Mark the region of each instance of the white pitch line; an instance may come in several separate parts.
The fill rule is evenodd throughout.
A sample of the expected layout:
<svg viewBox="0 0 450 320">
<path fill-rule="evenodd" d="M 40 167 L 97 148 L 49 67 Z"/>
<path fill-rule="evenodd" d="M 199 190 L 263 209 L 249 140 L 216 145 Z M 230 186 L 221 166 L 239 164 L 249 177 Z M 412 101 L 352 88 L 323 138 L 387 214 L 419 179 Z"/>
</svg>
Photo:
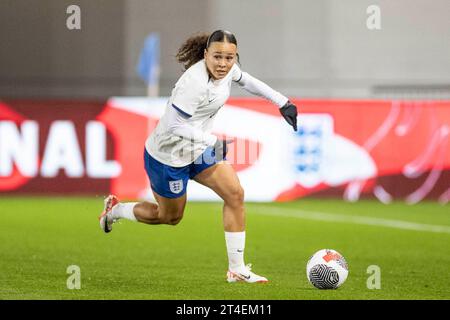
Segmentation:
<svg viewBox="0 0 450 320">
<path fill-rule="evenodd" d="M 357 224 L 375 226 L 379 226 L 399 229 L 430 232 L 450 234 L 450 226 L 424 224 L 405 221 L 378 218 L 363 216 L 351 216 L 340 214 L 335 214 L 323 212 L 309 211 L 300 210 L 289 208 L 280 208 L 266 207 L 258 205 L 250 207 L 256 214 L 288 217 L 311 220 Z"/>
</svg>

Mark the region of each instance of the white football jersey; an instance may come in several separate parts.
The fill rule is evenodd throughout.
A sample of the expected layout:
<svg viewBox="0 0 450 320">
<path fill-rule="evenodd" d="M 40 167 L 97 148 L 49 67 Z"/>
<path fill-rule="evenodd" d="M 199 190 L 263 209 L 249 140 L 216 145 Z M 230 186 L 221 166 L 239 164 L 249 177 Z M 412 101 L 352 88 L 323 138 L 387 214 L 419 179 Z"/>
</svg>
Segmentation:
<svg viewBox="0 0 450 320">
<path fill-rule="evenodd" d="M 204 59 L 202 59 L 186 70 L 176 83 L 166 107 L 166 111 L 160 120 L 156 128 L 147 139 L 145 145 L 146 149 L 152 157 L 164 164 L 174 167 L 182 167 L 188 165 L 193 162 L 204 152 L 208 145 L 205 141 L 193 141 L 174 134 L 169 130 L 169 123 L 168 108 L 174 108 L 185 116 L 187 122 L 192 126 L 206 133 L 210 133 L 212 129 L 215 116 L 219 110 L 225 103 L 230 95 L 231 85 L 232 81 L 239 81 L 242 76 L 242 72 L 237 64 L 235 63 L 228 74 L 221 80 L 215 80 L 209 76 Z"/>
</svg>

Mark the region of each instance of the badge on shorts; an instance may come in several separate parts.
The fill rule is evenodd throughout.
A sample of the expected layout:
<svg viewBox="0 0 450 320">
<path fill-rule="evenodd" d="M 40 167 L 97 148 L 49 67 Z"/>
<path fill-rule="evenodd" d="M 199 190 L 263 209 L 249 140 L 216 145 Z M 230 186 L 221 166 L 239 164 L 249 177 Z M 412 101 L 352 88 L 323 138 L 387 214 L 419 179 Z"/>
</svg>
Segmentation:
<svg viewBox="0 0 450 320">
<path fill-rule="evenodd" d="M 183 188 L 183 180 L 177 180 L 175 181 L 169 181 L 169 187 L 171 192 L 177 194 L 181 192 L 182 192 Z"/>
</svg>

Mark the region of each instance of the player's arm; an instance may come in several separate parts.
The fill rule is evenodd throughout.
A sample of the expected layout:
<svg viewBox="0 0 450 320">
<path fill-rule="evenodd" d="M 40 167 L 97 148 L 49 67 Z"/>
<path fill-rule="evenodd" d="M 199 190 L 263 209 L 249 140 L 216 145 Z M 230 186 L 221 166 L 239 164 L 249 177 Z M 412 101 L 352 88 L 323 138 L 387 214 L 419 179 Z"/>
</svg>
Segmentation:
<svg viewBox="0 0 450 320">
<path fill-rule="evenodd" d="M 213 146 L 217 139 L 214 135 L 204 132 L 200 129 L 192 126 L 189 120 L 195 113 L 197 109 L 205 98 L 206 92 L 206 88 L 200 85 L 198 80 L 190 75 L 187 75 L 179 80 L 174 90 L 170 105 L 167 106 L 166 114 L 168 130 L 172 134 L 193 142 L 198 142 L 205 143 L 209 146 Z"/>
<path fill-rule="evenodd" d="M 233 141 L 231 140 L 218 139 L 218 137 L 212 134 L 204 132 L 200 129 L 194 127 L 188 122 L 189 116 L 187 115 L 179 109 L 173 105 L 167 110 L 168 124 L 168 130 L 173 134 L 193 142 L 200 142 L 205 144 L 214 148 L 216 157 L 219 161 L 224 159 L 227 153 L 227 144 Z"/>
<path fill-rule="evenodd" d="M 217 140 L 216 136 L 209 133 L 204 132 L 200 129 L 194 127 L 188 122 L 189 116 L 176 106 L 173 105 L 168 107 L 167 113 L 168 121 L 168 131 L 175 135 L 194 142 L 199 142 L 207 144 L 209 146 L 213 146 Z"/>
<path fill-rule="evenodd" d="M 288 123 L 297 131 L 297 107 L 289 101 L 289 99 L 263 82 L 257 79 L 246 72 L 241 71 L 240 75 L 235 81 L 244 89 L 249 92 L 253 94 L 264 98 L 270 101 L 276 105 L 280 108 L 280 112 Z"/>
</svg>

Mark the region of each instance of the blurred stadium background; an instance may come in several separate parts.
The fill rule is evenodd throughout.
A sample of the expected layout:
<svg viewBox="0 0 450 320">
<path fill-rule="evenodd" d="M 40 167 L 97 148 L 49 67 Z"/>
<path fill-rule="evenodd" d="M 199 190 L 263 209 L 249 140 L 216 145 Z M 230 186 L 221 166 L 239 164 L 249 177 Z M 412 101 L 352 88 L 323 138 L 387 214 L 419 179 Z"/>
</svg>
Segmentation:
<svg viewBox="0 0 450 320">
<path fill-rule="evenodd" d="M 234 32 L 238 38 L 243 68 L 290 96 L 317 98 L 376 98 L 395 97 L 450 98 L 448 58 L 450 53 L 448 12 L 449 4 L 447 0 L 424 1 L 420 0 L 376 1 L 356 0 L 282 1 L 258 0 L 239 1 L 201 0 L 178 1 L 172 0 L 130 1 L 114 0 L 58 1 L 44 0 L 32 5 L 26 0 L 3 0 L 1 4 L 1 39 L 9 45 L 1 50 L 0 63 L 2 74 L 0 92 L 4 97 L 106 98 L 112 96 L 133 96 L 146 94 L 145 87 L 135 71 L 143 41 L 150 32 L 159 32 L 161 40 L 161 95 L 167 96 L 181 71 L 181 65 L 174 63 L 174 56 L 181 43 L 192 33 L 225 28 Z M 82 15 L 81 30 L 70 31 L 66 27 L 66 8 L 73 3 L 80 6 Z M 373 4 L 380 5 L 382 30 L 376 31 L 366 29 L 367 7 Z M 246 94 L 239 89 L 235 94 L 240 96 Z"/>
<path fill-rule="evenodd" d="M 0 213 L 2 221 L 0 225 L 0 299 L 136 298 L 141 299 L 449 299 L 450 161 L 450 1 L 446 0 L 316 0 L 177 1 L 167 0 L 4 0 L 0 1 Z M 181 226 L 153 228 L 124 222 L 109 236 L 102 235 L 95 219 L 102 209 L 102 198 L 112 191 L 127 201 L 152 197 L 142 163 L 142 145 L 161 115 L 174 84 L 183 71 L 174 58 L 181 43 L 192 34 L 226 28 L 236 35 L 242 68 L 290 98 L 300 109 L 298 133 L 290 132 L 274 106 L 233 86 L 231 97 L 216 121 L 215 133 L 236 137 L 236 143 L 230 155 L 246 192 L 248 203 L 248 255 L 274 282 L 263 289 L 225 286 L 222 272 L 227 265 L 217 196 L 192 182 L 187 193 L 191 201 Z M 349 283 L 334 293 L 312 290 L 303 273 L 310 254 L 327 246 L 343 253 L 350 265 Z M 82 271 L 82 290 L 69 290 L 66 285 L 68 265 L 79 265 Z M 381 266 L 383 288 L 371 291 L 366 285 L 368 265 Z M 370 30 L 366 24 L 372 13 L 366 11 L 371 4 L 380 7 L 381 30 Z M 80 8 L 81 29 L 70 30 L 66 24 L 74 15 L 66 9 L 74 4 Z M 153 72 L 151 89 L 139 73 Z M 198 248 L 201 241 L 211 241 L 211 248 Z M 198 276 L 205 271 L 213 276 L 206 281 Z M 103 252 L 105 246 L 117 247 L 117 252 Z M 150 35 L 153 43 L 143 50 Z M 113 279 L 106 288 L 104 279 Z"/>
</svg>

